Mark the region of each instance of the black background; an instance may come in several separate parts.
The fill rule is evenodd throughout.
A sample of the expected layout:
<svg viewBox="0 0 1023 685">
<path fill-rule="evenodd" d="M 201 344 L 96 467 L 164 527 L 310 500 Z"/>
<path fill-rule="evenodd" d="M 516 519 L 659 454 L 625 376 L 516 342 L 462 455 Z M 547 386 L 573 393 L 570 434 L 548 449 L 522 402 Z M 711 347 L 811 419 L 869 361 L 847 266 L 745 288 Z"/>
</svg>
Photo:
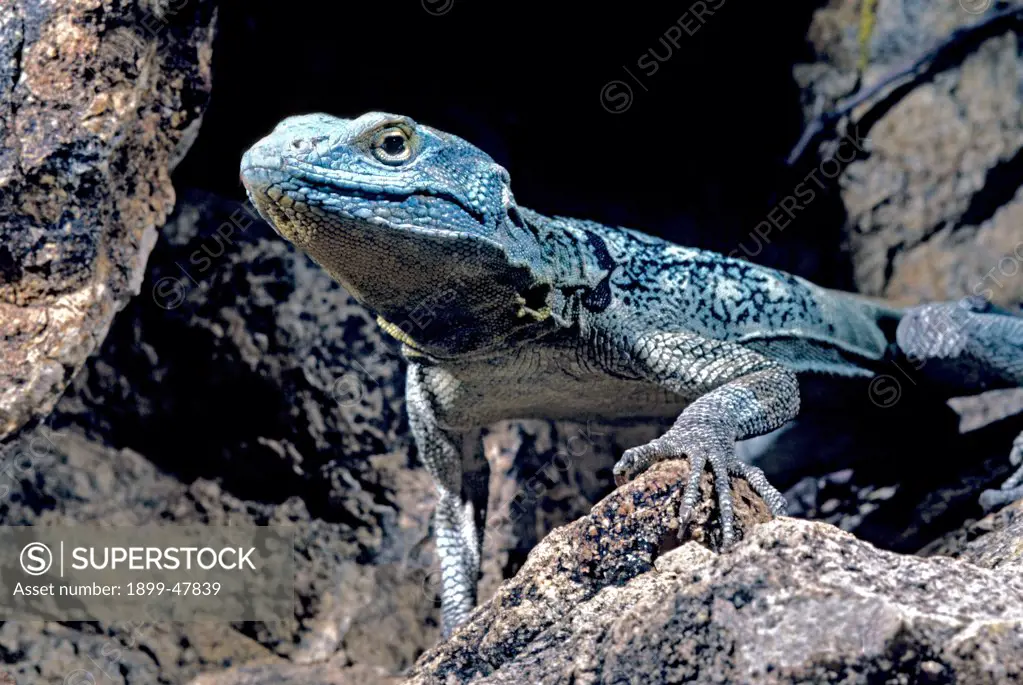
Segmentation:
<svg viewBox="0 0 1023 685">
<path fill-rule="evenodd" d="M 351 117 L 373 109 L 400 113 L 470 140 L 510 170 L 517 202 L 545 213 L 579 217 L 635 228 L 693 246 L 730 252 L 803 175 L 786 168 L 783 161 L 803 128 L 800 94 L 792 78 L 792 64 L 814 60 L 804 36 L 816 3 L 727 0 L 701 25 L 691 12 L 692 1 L 654 4 L 457 0 L 441 15 L 446 0 L 390 2 L 313 2 L 309 0 L 236 0 L 222 4 L 215 47 L 213 96 L 198 140 L 174 176 L 177 187 L 198 187 L 242 199 L 237 167 L 243 151 L 288 115 L 317 111 Z M 793 271 L 831 287 L 852 287 L 847 260 L 841 249 L 842 212 L 836 197 L 825 197 L 815 203 L 752 260 Z M 633 97 L 626 111 L 611 114 L 603 105 L 601 90 L 614 79 L 631 85 Z M 651 48 L 664 58 L 654 74 L 647 76 L 636 62 Z M 683 21 L 695 34 L 677 37 L 678 48 L 660 40 L 685 15 Z"/>
</svg>

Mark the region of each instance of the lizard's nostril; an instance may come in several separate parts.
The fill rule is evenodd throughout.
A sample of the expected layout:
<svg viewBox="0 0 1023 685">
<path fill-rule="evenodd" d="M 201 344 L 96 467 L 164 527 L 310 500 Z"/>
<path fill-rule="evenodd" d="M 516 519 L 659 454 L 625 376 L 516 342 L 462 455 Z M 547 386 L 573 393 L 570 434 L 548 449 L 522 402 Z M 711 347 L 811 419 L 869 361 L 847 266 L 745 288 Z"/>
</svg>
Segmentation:
<svg viewBox="0 0 1023 685">
<path fill-rule="evenodd" d="M 303 140 L 301 139 L 293 139 L 291 145 L 293 148 L 298 149 L 302 147 L 303 145 Z"/>
</svg>

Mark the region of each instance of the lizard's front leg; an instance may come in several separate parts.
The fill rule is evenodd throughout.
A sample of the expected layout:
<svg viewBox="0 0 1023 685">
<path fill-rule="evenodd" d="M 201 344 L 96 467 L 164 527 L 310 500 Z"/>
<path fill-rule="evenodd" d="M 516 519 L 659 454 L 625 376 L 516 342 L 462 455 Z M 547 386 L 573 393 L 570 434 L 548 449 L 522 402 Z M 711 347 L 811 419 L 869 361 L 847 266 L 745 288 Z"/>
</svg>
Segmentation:
<svg viewBox="0 0 1023 685">
<path fill-rule="evenodd" d="M 735 454 L 735 441 L 770 432 L 794 418 L 799 410 L 799 385 L 794 372 L 772 360 L 733 344 L 681 334 L 657 334 L 641 342 L 634 357 L 639 360 L 641 372 L 659 385 L 682 395 L 701 394 L 686 407 L 668 432 L 647 444 L 627 450 L 613 471 L 619 485 L 634 477 L 657 461 L 687 457 L 692 467 L 680 511 L 681 525 L 685 526 L 700 494 L 699 484 L 704 467 L 709 463 L 714 474 L 722 527 L 723 547 L 734 543 L 734 519 L 730 477 L 744 477 L 777 516 L 785 513 L 785 498 L 770 484 L 760 469 L 740 461 Z"/>
<path fill-rule="evenodd" d="M 465 620 L 475 605 L 482 550 L 489 481 L 489 467 L 483 455 L 478 430 L 456 431 L 444 426 L 438 418 L 437 393 L 445 388 L 431 388 L 420 365 L 410 364 L 407 377 L 406 399 L 411 429 L 422 461 L 433 478 L 438 496 L 434 519 L 435 541 L 441 568 L 441 595 L 442 635 L 447 638 Z"/>
</svg>

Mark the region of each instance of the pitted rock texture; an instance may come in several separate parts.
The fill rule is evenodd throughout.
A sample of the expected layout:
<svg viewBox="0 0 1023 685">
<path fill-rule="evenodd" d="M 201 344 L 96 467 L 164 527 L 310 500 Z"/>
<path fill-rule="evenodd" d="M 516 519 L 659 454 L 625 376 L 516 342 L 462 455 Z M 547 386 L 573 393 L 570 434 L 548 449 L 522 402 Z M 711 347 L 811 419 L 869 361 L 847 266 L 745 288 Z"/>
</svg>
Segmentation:
<svg viewBox="0 0 1023 685">
<path fill-rule="evenodd" d="M 614 510 L 631 505 L 634 490 L 625 497 L 616 492 L 584 518 L 543 540 L 524 568 L 448 642 L 427 653 L 418 663 L 409 685 L 489 684 L 754 682 L 759 683 L 1009 683 L 1023 680 L 1023 584 L 1020 573 L 1023 551 L 1016 525 L 991 533 L 983 549 L 967 547 L 960 560 L 906 556 L 882 551 L 827 524 L 783 518 L 758 526 L 728 554 L 715 554 L 693 542 L 657 554 L 652 538 L 623 565 L 613 552 L 596 558 L 587 553 L 595 539 L 621 523 Z M 599 591 L 580 592 L 588 579 L 601 579 Z"/>
<path fill-rule="evenodd" d="M 211 88 L 210 62 L 215 10 L 212 0 L 140 0 L 132 3 L 107 0 L 7 0 L 0 10 L 0 439 L 51 410 L 70 379 L 102 341 L 116 313 L 139 288 L 158 230 L 175 204 L 169 173 L 195 136 Z"/>
<path fill-rule="evenodd" d="M 850 164 L 837 181 L 847 215 L 846 229 L 853 260 L 855 282 L 860 291 L 910 302 L 953 299 L 968 294 L 982 294 L 1003 305 L 1015 306 L 1023 300 L 1023 115 L 1023 59 L 1019 36 L 1011 32 L 987 39 L 960 62 L 912 88 L 861 106 L 853 113 L 859 137 L 866 138 L 869 155 Z M 876 3 L 877 21 L 868 45 L 867 66 L 861 81 L 866 88 L 945 39 L 952 30 L 980 21 L 994 11 L 1020 3 L 934 2 L 926 0 L 888 0 Z M 807 36 L 820 61 L 796 66 L 793 71 L 802 89 L 808 118 L 819 107 L 826 111 L 855 91 L 860 50 L 858 39 L 860 4 L 833 0 L 815 13 Z M 981 15 L 968 12 L 964 8 L 989 10 Z M 884 103 L 867 116 L 871 104 Z"/>
<path fill-rule="evenodd" d="M 607 601 L 618 590 L 627 593 L 639 579 L 652 572 L 657 559 L 687 539 L 697 543 L 685 546 L 686 554 L 700 558 L 713 555 L 698 543 L 715 546 L 719 543 L 710 473 L 703 474 L 703 496 L 685 532 L 679 532 L 678 509 L 690 468 L 685 460 L 658 464 L 593 507 L 591 514 L 552 532 L 530 554 L 524 566 L 514 578 L 501 586 L 493 598 L 475 610 L 451 639 L 425 654 L 417 663 L 408 684 L 471 682 L 504 670 L 508 679 L 492 682 L 541 682 L 558 674 L 557 657 L 543 658 L 541 645 L 560 645 L 576 630 L 596 638 L 586 620 L 613 622 L 628 606 Z M 735 485 L 737 527 L 748 537 L 755 524 L 771 519 L 767 506 L 740 480 Z M 570 661 L 577 657 L 588 663 L 598 656 L 593 648 L 587 651 L 581 643 L 561 654 Z M 641 668 L 649 675 L 661 672 L 665 665 L 648 661 Z M 655 654 L 663 638 L 649 643 Z M 582 682 L 613 682 L 615 678 L 591 680 Z M 560 672 L 571 683 L 570 671 Z M 554 670 L 547 670 L 546 660 Z"/>
<path fill-rule="evenodd" d="M 201 675 L 188 685 L 400 685 L 403 679 L 385 673 L 380 669 L 365 667 L 347 668 L 330 663 L 326 664 L 305 665 L 281 664 L 248 665 L 218 673 Z"/>
<path fill-rule="evenodd" d="M 1018 33 L 1010 31 L 979 42 L 930 79 L 889 89 L 852 112 L 856 140 L 865 140 L 864 153 L 845 167 L 835 182 L 845 211 L 845 233 L 857 290 L 906 304 L 955 299 L 975 293 L 1015 311 L 1023 304 L 1023 53 Z M 793 66 L 808 122 L 818 111 L 829 111 L 859 88 L 867 88 L 948 38 L 952 31 L 981 22 L 1000 10 L 1021 6 L 1021 2 L 930 2 L 926 0 L 885 0 L 874 4 L 877 19 L 866 47 L 866 69 L 859 74 L 861 4 L 831 0 L 815 12 L 806 36 L 817 61 Z M 935 521 L 934 509 L 967 492 L 972 499 L 979 488 L 996 487 L 995 481 L 1008 476 L 997 440 L 990 447 L 968 453 L 989 463 L 986 474 L 964 474 L 965 488 L 944 484 L 921 509 L 917 521 Z M 1023 391 L 1017 389 L 953 401 L 954 408 L 963 418 L 962 431 L 971 430 L 1019 412 L 1023 402 Z M 975 510 L 956 505 L 960 519 L 978 516 Z M 818 503 L 806 510 L 817 517 L 827 502 Z M 1019 431 L 1018 419 L 1008 432 Z"/>
<path fill-rule="evenodd" d="M 48 422 L 55 428 L 87 432 L 99 444 L 130 447 L 178 487 L 210 489 L 212 502 L 201 510 L 214 517 L 230 502 L 238 517 L 262 524 L 287 519 L 309 534 L 300 545 L 302 562 L 296 580 L 296 625 L 236 626 L 279 661 L 315 662 L 340 653 L 340 666 L 358 663 L 388 672 L 407 668 L 437 636 L 430 572 L 434 565 L 429 531 L 433 492 L 429 477 L 414 465 L 402 406 L 404 373 L 394 345 L 379 332 L 371 316 L 310 261 L 279 239 L 242 204 L 199 193 L 184 193 L 151 256 L 141 293 L 122 311 L 100 349 L 73 382 Z M 201 661 L 202 670 L 247 662 L 241 655 L 225 654 L 223 659 Z M 175 683 L 196 673 L 183 670 L 166 677 Z M 151 491 L 153 509 L 160 510 L 165 495 Z M 148 483 L 129 488 L 150 492 Z"/>
</svg>

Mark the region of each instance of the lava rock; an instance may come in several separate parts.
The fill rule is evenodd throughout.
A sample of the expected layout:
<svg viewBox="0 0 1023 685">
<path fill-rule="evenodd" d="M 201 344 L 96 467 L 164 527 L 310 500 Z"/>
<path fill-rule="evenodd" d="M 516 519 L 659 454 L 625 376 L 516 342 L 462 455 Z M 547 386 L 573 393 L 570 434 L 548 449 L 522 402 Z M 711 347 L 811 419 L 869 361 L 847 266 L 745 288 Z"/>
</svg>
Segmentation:
<svg viewBox="0 0 1023 685">
<path fill-rule="evenodd" d="M 857 290 L 909 302 L 951 300 L 969 294 L 982 294 L 1002 305 L 1017 306 L 1023 299 L 1023 245 L 1019 228 L 1023 220 L 1023 134 L 1019 112 L 1023 110 L 1023 58 L 1016 32 L 990 37 L 927 80 L 910 87 L 889 87 L 881 96 L 852 112 L 857 124 L 846 136 L 863 142 L 864 152 L 844 168 L 836 180 L 846 212 L 846 232 L 852 255 Z M 819 61 L 796 65 L 793 72 L 802 90 L 808 119 L 819 109 L 827 111 L 859 88 L 867 88 L 946 39 L 953 30 L 979 22 L 997 10 L 999 3 L 963 2 L 934 3 L 927 0 L 893 0 L 875 4 L 876 22 L 865 46 L 866 66 L 860 79 L 860 5 L 833 0 L 815 13 L 807 36 Z M 852 148 L 838 152 L 845 159 Z"/>
<path fill-rule="evenodd" d="M 653 511 L 636 507 L 636 483 L 610 496 L 588 516 L 552 534 L 538 546 L 519 575 L 504 585 L 492 601 L 475 611 L 453 638 L 422 656 L 408 685 L 535 683 L 684 682 L 829 683 L 1008 683 L 1023 678 L 1023 555 L 1018 520 L 991 533 L 983 549 L 967 548 L 961 558 L 904 556 L 881 550 L 827 524 L 782 518 L 757 526 L 728 554 L 715 554 L 693 541 L 666 552 L 640 530 L 621 531 L 640 540 L 630 550 L 624 541 L 616 544 L 622 556 L 593 544 L 629 526 L 620 516 L 648 518 Z M 661 513 L 666 524 L 670 508 Z"/>
<path fill-rule="evenodd" d="M 0 439 L 52 409 L 69 381 L 101 343 L 115 315 L 140 288 L 148 255 L 175 200 L 169 174 L 196 134 L 211 88 L 210 62 L 215 12 L 213 0 L 113 2 L 106 0 L 58 0 L 47 2 L 6 3 L 0 19 L 0 404 Z"/>
</svg>

